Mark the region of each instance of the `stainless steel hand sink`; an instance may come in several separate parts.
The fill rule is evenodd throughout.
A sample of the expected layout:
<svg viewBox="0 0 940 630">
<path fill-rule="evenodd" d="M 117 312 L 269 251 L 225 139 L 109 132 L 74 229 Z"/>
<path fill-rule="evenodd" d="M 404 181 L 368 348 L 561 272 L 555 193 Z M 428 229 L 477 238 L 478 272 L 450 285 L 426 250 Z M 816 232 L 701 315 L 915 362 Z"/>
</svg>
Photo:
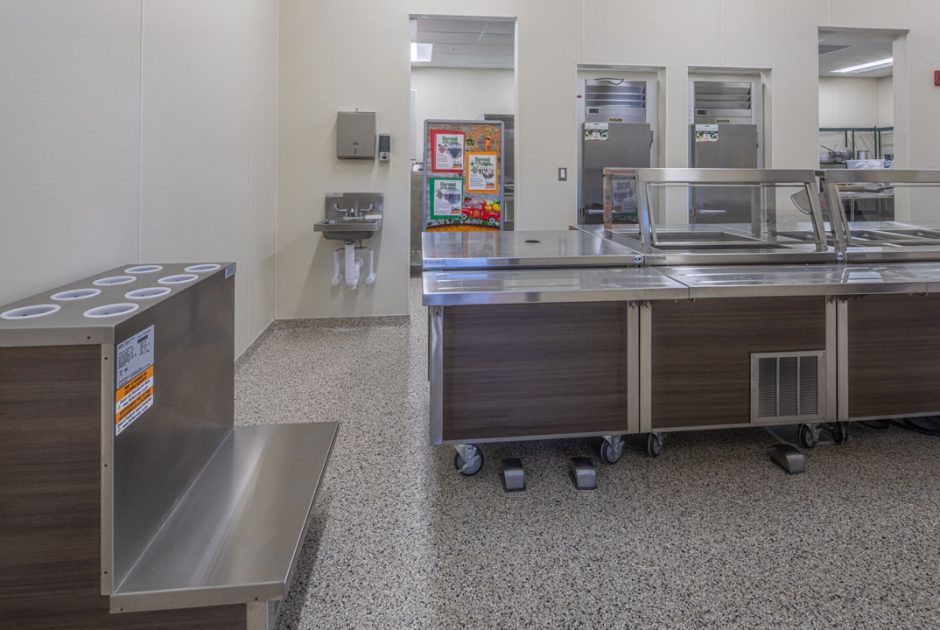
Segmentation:
<svg viewBox="0 0 940 630">
<path fill-rule="evenodd" d="M 379 193 L 336 193 L 325 196 L 325 218 L 314 225 L 314 231 L 322 233 L 324 239 L 350 242 L 362 241 L 373 237 L 381 230 L 383 217 L 383 195 Z"/>
<path fill-rule="evenodd" d="M 354 241 L 365 240 L 370 238 L 382 228 L 382 218 L 372 219 L 362 217 L 352 217 L 348 218 L 326 219 L 315 223 L 314 231 L 322 233 L 323 237 L 329 240 Z"/>
</svg>

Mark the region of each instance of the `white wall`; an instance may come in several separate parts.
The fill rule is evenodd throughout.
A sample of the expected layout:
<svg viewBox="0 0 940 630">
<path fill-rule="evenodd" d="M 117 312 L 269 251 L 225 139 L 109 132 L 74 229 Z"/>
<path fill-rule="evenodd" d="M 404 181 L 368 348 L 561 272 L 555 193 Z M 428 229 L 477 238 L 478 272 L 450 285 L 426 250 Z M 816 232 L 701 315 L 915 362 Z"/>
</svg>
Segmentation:
<svg viewBox="0 0 940 630">
<path fill-rule="evenodd" d="M 0 223 L 0 304 L 118 265 L 137 261 L 237 260 L 236 351 L 240 353 L 273 319 L 276 183 L 277 0 L 95 0 L 72 4 L 48 0 L 6 0 L 0 22 Z"/>
<path fill-rule="evenodd" d="M 411 86 L 416 92 L 415 103 L 416 132 L 414 138 L 417 160 L 422 160 L 424 147 L 423 136 L 424 121 L 430 119 L 478 119 L 481 114 L 514 114 L 515 108 L 514 70 L 504 69 L 442 68 L 427 68 L 412 65 Z"/>
<path fill-rule="evenodd" d="M 123 0 L 97 0 L 80 3 L 62 3 L 55 0 L 6 0 L 0 18 L 0 250 L 0 305 L 129 261 L 137 261 L 138 242 L 139 144 L 140 3 Z"/>
<path fill-rule="evenodd" d="M 894 125 L 894 102 L 893 79 L 891 76 L 878 79 L 878 126 L 883 127 L 889 127 Z"/>
<path fill-rule="evenodd" d="M 877 78 L 860 78 L 820 77 L 819 84 L 819 127 L 869 127 L 893 125 L 893 94 L 891 77 Z"/>
<path fill-rule="evenodd" d="M 828 77 L 819 77 L 819 127 L 875 127 L 879 120 L 879 83 L 877 79 Z"/>
</svg>

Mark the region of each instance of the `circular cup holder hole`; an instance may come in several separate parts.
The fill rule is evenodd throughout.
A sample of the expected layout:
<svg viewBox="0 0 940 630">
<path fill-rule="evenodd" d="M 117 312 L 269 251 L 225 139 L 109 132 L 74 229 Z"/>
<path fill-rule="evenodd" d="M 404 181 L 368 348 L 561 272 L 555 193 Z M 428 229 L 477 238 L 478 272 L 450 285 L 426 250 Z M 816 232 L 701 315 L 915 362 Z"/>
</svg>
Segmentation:
<svg viewBox="0 0 940 630">
<path fill-rule="evenodd" d="M 96 286 L 113 286 L 126 284 L 134 282 L 137 279 L 133 276 L 128 275 L 126 276 L 112 276 L 98 279 L 92 283 Z"/>
<path fill-rule="evenodd" d="M 129 299 L 137 299 L 141 300 L 146 299 L 155 299 L 169 294 L 172 290 L 168 287 L 151 287 L 149 288 L 145 288 L 133 290 L 125 294 L 125 297 Z"/>
<path fill-rule="evenodd" d="M 91 288 L 68 290 L 56 293 L 51 296 L 51 299 L 58 301 L 70 301 L 86 299 L 97 296 L 101 293 L 101 289 Z"/>
<path fill-rule="evenodd" d="M 18 320 L 38 318 L 58 312 L 62 308 L 58 305 L 52 304 L 40 304 L 16 308 L 0 313 L 0 318 L 7 320 Z"/>
<path fill-rule="evenodd" d="M 84 312 L 85 318 L 104 318 L 120 316 L 133 312 L 139 309 L 139 305 L 134 303 L 118 303 L 99 306 Z"/>
<path fill-rule="evenodd" d="M 160 278 L 158 282 L 165 285 L 172 285 L 188 283 L 198 279 L 197 275 L 191 273 L 189 274 L 177 274 Z"/>
<path fill-rule="evenodd" d="M 525 243 L 532 244 L 540 244 L 541 242 L 540 240 L 536 239 L 527 239 L 526 238 Z"/>
<path fill-rule="evenodd" d="M 164 266 L 160 265 L 140 265 L 126 268 L 123 272 L 130 274 L 145 274 L 154 273 L 162 270 Z"/>
<path fill-rule="evenodd" d="M 218 270 L 222 266 L 219 264 L 195 264 L 197 265 L 192 265 L 185 268 L 184 271 L 194 273 L 201 273 L 210 272 Z"/>
</svg>

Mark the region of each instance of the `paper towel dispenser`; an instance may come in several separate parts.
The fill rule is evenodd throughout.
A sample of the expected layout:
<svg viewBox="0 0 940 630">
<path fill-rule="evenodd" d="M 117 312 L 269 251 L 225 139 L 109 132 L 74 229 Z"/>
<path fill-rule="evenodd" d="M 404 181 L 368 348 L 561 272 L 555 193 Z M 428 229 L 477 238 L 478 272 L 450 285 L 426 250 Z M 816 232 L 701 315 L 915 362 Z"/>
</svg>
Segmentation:
<svg viewBox="0 0 940 630">
<path fill-rule="evenodd" d="M 375 159 L 376 117 L 375 112 L 337 112 L 337 157 L 341 159 Z"/>
</svg>

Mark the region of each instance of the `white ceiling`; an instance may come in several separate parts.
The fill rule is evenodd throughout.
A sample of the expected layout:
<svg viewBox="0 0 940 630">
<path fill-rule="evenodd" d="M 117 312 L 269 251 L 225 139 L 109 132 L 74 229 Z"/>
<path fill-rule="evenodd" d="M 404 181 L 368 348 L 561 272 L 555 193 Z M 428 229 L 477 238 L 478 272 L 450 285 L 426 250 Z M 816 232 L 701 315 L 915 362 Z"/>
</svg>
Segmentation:
<svg viewBox="0 0 940 630">
<path fill-rule="evenodd" d="M 878 78 L 892 75 L 892 67 L 860 73 L 834 73 L 833 70 L 891 57 L 894 32 L 864 29 L 819 29 L 819 76 L 866 78 Z"/>
<path fill-rule="evenodd" d="M 513 69 L 515 42 L 514 43 L 515 22 L 507 20 L 420 17 L 412 20 L 411 29 L 411 42 L 433 43 L 431 63 L 415 63 L 413 67 L 445 67 Z"/>
</svg>

